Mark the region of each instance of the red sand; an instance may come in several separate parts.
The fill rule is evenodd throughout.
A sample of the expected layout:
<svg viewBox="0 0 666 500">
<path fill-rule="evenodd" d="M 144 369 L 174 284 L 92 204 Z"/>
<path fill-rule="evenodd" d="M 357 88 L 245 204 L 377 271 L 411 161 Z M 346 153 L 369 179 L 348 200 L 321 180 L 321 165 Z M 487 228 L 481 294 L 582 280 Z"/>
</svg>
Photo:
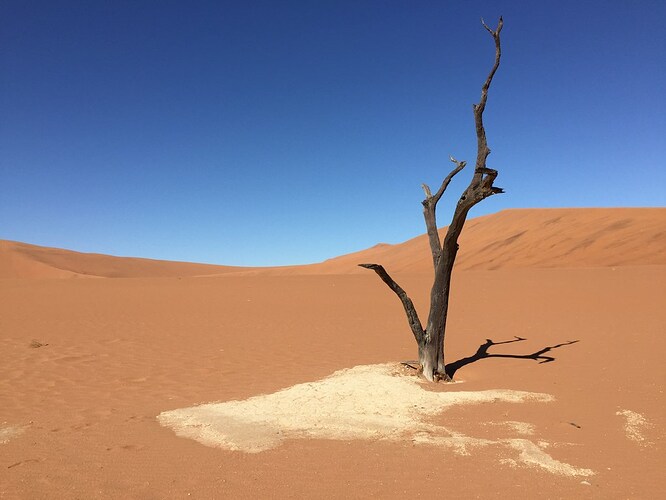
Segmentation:
<svg viewBox="0 0 666 500">
<path fill-rule="evenodd" d="M 552 394 L 554 403 L 491 404 L 456 407 L 432 420 L 474 436 L 500 438 L 512 434 L 497 422 L 516 421 L 533 425 L 533 440 L 553 443 L 547 450 L 555 459 L 597 472 L 588 478 L 555 476 L 538 468 L 510 465 L 503 449 L 483 448 L 463 457 L 447 449 L 410 442 L 291 440 L 274 449 L 251 455 L 209 447 L 177 436 L 155 420 L 161 412 L 207 402 L 241 399 L 324 377 L 341 368 L 415 358 L 415 346 L 398 301 L 373 273 L 355 269 L 355 263 L 374 260 L 387 266 L 425 315 L 429 288 L 429 259 L 423 238 L 303 267 L 250 270 L 84 254 L 8 242 L 0 243 L 0 398 L 0 498 L 247 498 L 403 498 L 407 497 L 520 498 L 658 498 L 664 490 L 664 332 L 666 324 L 666 209 L 513 210 L 470 221 L 461 244 L 460 266 L 455 274 L 447 343 L 448 362 L 472 355 L 487 338 L 497 342 L 522 337 L 527 340 L 490 347 L 490 354 L 524 355 L 573 340 L 544 354 L 556 359 L 546 364 L 513 357 L 489 357 L 464 366 L 456 375 L 462 384 L 436 386 L 436 391 L 506 389 Z M 645 418 L 637 441 L 627 429 L 627 410 Z M 84 276 L 123 276 L 127 279 L 55 279 Z"/>
</svg>

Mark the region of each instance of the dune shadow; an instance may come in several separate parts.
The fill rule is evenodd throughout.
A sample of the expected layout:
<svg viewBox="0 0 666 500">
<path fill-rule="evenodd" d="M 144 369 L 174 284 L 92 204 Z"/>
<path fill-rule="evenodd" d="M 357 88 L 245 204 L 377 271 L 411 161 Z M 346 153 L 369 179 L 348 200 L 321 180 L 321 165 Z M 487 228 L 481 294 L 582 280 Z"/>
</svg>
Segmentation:
<svg viewBox="0 0 666 500">
<path fill-rule="evenodd" d="M 520 342 L 528 339 L 516 336 L 513 340 L 495 342 L 491 339 L 486 339 L 486 342 L 480 345 L 476 352 L 472 355 L 447 364 L 445 368 L 448 376 L 453 378 L 455 373 L 460 369 L 465 366 L 480 360 L 488 358 L 505 358 L 534 360 L 541 364 L 556 361 L 555 357 L 547 355 L 552 350 L 579 342 L 579 340 L 569 341 L 554 345 L 545 347 L 539 350 L 529 354 L 497 354 L 488 352 L 492 346 Z"/>
</svg>

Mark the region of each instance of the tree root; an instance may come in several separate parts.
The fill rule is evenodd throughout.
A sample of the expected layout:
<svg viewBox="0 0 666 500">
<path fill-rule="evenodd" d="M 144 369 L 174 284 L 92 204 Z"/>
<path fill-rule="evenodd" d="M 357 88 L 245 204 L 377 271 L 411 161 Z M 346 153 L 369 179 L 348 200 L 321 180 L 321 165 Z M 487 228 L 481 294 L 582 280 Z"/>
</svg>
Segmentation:
<svg viewBox="0 0 666 500">
<path fill-rule="evenodd" d="M 415 360 L 409 360 L 405 361 L 401 361 L 400 364 L 406 367 L 416 371 L 417 375 L 421 376 L 423 371 L 423 367 Z M 445 373 L 444 373 L 438 371 L 434 373 L 434 381 L 437 382 L 442 381 L 448 383 L 453 381 L 452 377 Z"/>
</svg>

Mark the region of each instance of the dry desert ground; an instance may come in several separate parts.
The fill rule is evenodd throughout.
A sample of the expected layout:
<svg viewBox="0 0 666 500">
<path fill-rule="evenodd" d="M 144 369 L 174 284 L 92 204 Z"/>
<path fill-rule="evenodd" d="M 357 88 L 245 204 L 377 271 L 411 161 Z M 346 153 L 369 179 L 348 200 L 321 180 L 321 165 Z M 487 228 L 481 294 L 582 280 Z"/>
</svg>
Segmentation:
<svg viewBox="0 0 666 500">
<path fill-rule="evenodd" d="M 409 294 L 425 316 L 432 271 L 427 240 L 422 236 L 398 245 L 382 245 L 314 265 L 277 268 L 239 268 L 85 254 L 0 240 L 0 498 L 162 499 L 178 498 L 663 498 L 664 476 L 666 305 L 666 208 L 510 210 L 468 221 L 454 277 L 447 340 L 447 361 L 457 363 L 456 384 L 425 384 L 398 362 L 415 358 L 416 348 L 398 299 L 370 272 L 355 266 L 363 262 L 381 262 Z"/>
</svg>

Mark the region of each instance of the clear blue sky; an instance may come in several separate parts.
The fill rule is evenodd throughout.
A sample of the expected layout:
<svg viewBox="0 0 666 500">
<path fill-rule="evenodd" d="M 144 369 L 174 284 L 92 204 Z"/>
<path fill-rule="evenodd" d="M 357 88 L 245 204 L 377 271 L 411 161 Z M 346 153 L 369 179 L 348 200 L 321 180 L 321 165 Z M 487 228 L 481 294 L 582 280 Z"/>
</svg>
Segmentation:
<svg viewBox="0 0 666 500">
<path fill-rule="evenodd" d="M 493 27 L 501 13 L 504 17 L 502 65 L 491 88 L 485 124 L 492 153 L 488 165 L 501 171 L 496 184 L 507 190 L 474 208 L 472 217 L 516 207 L 664 206 L 666 201 L 664 157 L 666 138 L 666 2 L 659 0 L 419 1 L 323 0 L 281 1 L 3 0 L 0 4 L 0 238 L 92 252 L 237 265 L 272 265 L 314 262 L 383 242 L 398 243 L 423 232 L 421 182 L 436 187 L 450 168 L 448 154 L 474 162 L 475 139 L 471 109 L 493 60 L 493 41 L 478 22 L 482 15 Z M 470 178 L 471 171 L 461 173 L 440 205 L 439 224 L 448 225 L 451 207 Z"/>
</svg>

